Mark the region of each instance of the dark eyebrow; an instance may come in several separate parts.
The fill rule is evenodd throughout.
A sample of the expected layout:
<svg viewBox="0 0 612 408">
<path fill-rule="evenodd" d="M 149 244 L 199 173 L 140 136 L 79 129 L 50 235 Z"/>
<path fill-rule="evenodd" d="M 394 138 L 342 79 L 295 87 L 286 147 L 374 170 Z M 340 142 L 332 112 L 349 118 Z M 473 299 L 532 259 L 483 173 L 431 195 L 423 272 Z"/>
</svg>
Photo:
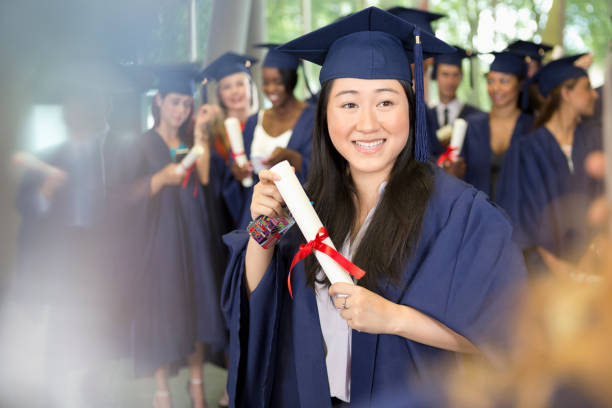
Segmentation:
<svg viewBox="0 0 612 408">
<path fill-rule="evenodd" d="M 345 90 L 337 93 L 337 94 L 333 96 L 336 97 L 346 94 L 357 94 L 359 93 L 355 90 Z"/>
<path fill-rule="evenodd" d="M 379 88 L 381 89 L 376 89 L 376 93 L 386 92 L 399 93 L 399 92 L 393 89 L 389 88 Z"/>
<path fill-rule="evenodd" d="M 347 94 L 358 94 L 359 92 L 355 90 L 345 90 L 337 93 L 337 94 L 333 96 L 336 97 Z M 375 90 L 376 93 L 389 92 L 395 93 L 398 94 L 399 92 L 393 89 L 389 88 L 380 88 Z"/>
</svg>

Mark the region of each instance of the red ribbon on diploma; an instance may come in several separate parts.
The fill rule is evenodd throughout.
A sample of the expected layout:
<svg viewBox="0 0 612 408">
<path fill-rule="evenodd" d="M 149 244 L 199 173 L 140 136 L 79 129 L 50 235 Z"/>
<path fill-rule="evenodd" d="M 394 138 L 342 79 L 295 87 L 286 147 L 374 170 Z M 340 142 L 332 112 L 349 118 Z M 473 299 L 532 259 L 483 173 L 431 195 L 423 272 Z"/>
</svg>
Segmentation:
<svg viewBox="0 0 612 408">
<path fill-rule="evenodd" d="M 448 146 L 446 150 L 439 158 L 437 162 L 437 165 L 441 167 L 446 160 L 453 161 L 453 154 L 457 149 L 454 147 Z"/>
<path fill-rule="evenodd" d="M 195 168 L 197 164 L 197 160 L 192 166 L 187 169 L 184 177 L 182 183 L 182 189 L 186 188 L 187 185 L 191 174 Z M 195 183 L 194 181 L 193 197 L 197 197 L 197 179 Z"/>
<path fill-rule="evenodd" d="M 288 287 L 290 295 L 293 299 L 291 284 L 291 271 L 296 264 L 317 250 L 329 256 L 353 276 L 358 279 L 360 279 L 365 275 L 365 271 L 353 264 L 338 252 L 322 241 L 329 237 L 327 230 L 322 226 L 317 233 L 314 239 L 305 244 L 301 244 L 298 252 L 293 258 L 288 277 Z"/>
</svg>

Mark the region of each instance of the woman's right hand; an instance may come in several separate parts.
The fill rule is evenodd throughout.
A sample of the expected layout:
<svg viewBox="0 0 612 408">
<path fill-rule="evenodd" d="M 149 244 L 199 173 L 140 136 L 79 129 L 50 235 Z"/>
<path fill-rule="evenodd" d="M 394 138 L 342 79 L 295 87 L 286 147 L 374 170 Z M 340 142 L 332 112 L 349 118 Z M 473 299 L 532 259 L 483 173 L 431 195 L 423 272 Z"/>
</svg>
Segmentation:
<svg viewBox="0 0 612 408">
<path fill-rule="evenodd" d="M 156 194 L 165 186 L 170 186 L 179 185 L 182 181 L 184 177 L 184 172 L 177 173 L 177 169 L 179 166 L 179 164 L 171 163 L 153 175 L 151 179 L 151 196 Z"/>
<path fill-rule="evenodd" d="M 235 179 L 240 182 L 251 175 L 253 170 L 250 161 L 248 162 L 242 167 L 239 166 L 236 161 L 233 161 L 231 165 L 231 171 Z"/>
<path fill-rule="evenodd" d="M 446 160 L 442 165 L 443 169 L 448 173 L 462 180 L 466 172 L 466 164 L 463 158 L 459 157 L 456 161 Z"/>
<path fill-rule="evenodd" d="M 255 219 L 261 215 L 277 218 L 285 215 L 283 208 L 284 201 L 274 182 L 280 180 L 280 176 L 277 174 L 269 170 L 262 170 L 259 174 L 259 181 L 254 187 L 250 209 L 252 218 Z"/>
</svg>

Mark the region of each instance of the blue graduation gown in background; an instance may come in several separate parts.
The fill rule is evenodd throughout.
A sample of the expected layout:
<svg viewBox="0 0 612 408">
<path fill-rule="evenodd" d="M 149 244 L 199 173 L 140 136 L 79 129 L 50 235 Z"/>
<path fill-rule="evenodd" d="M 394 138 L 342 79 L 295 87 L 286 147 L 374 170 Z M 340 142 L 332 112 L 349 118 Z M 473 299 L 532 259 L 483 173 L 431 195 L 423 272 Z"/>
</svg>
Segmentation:
<svg viewBox="0 0 612 408">
<path fill-rule="evenodd" d="M 461 155 L 464 159 L 466 163 L 466 173 L 463 179 L 488 195 L 490 195 L 491 179 L 491 159 L 492 153 L 490 139 L 489 113 L 483 113 L 481 114 L 475 114 L 468 117 L 468 126 L 465 140 Z M 511 144 L 515 142 L 521 137 L 530 132 L 533 122 L 533 116 L 523 113 L 521 113 L 517 120 L 512 133 Z M 491 197 L 497 201 L 495 197 Z"/>
<path fill-rule="evenodd" d="M 312 149 L 312 135 L 316 106 L 308 104 L 304 109 L 295 124 L 287 148 L 299 152 L 302 157 L 302 170 L 296 169 L 296 174 L 300 182 L 304 183 L 307 177 Z M 251 219 L 250 210 L 250 205 L 253 189 L 253 187 L 248 188 L 244 188 L 241 183 L 234 178 L 232 173 L 228 170 L 225 175 L 223 190 L 223 194 L 228 208 L 238 228 L 246 228 Z M 258 119 L 258 114 L 254 114 L 247 121 L 243 133 L 245 152 L 249 156 Z M 257 175 L 253 174 L 254 186 L 258 181 Z"/>
<path fill-rule="evenodd" d="M 436 107 L 427 108 L 428 134 L 428 138 L 430 142 L 430 154 L 437 160 L 438 157 L 445 152 L 445 149 L 436 137 L 436 132 L 441 126 L 438 121 Z M 465 103 L 458 117 L 459 118 L 466 119 L 470 115 L 477 113 L 485 113 L 478 108 L 470 104 Z"/>
<path fill-rule="evenodd" d="M 154 370 L 163 364 L 181 361 L 191 353 L 196 340 L 222 347 L 225 342 L 225 326 L 220 312 L 218 295 L 220 271 L 225 265 L 225 253 L 219 241 L 221 231 L 216 231 L 217 225 L 211 223 L 209 218 L 217 216 L 210 207 L 211 195 L 220 190 L 213 182 L 218 176 L 212 173 L 219 167 L 215 153 L 211 152 L 211 185 L 205 187 L 200 184 L 195 170 L 191 173 L 188 186 L 165 186 L 155 197 L 149 197 L 151 177 L 172 161 L 169 150 L 159 135 L 153 129 L 141 136 L 132 144 L 121 149 L 113 167 L 115 173 L 112 179 L 111 198 L 112 210 L 117 223 L 116 267 L 121 270 L 126 281 L 126 304 L 132 318 L 132 355 L 137 376 L 152 374 Z M 194 185 L 198 195 L 193 197 Z"/>
<path fill-rule="evenodd" d="M 575 130 L 572 152 L 574 172 L 570 172 L 566 158 L 557 141 L 547 128 L 541 126 L 511 146 L 507 153 L 498 184 L 498 202 L 507 212 L 513 222 L 515 240 L 521 249 L 525 251 L 527 263 L 530 272 L 541 271 L 544 265 L 536 250 L 538 246 L 543 247 L 554 255 L 570 262 L 576 262 L 586 249 L 590 236 L 586 215 L 589 206 L 593 199 L 603 193 L 603 183 L 586 175 L 584 168 L 585 157 L 592 151 L 601 149 L 601 128 L 588 125 L 581 125 Z"/>
<path fill-rule="evenodd" d="M 504 327 L 508 314 L 514 309 L 512 293 L 524 285 L 525 279 L 524 263 L 519 250 L 512 241 L 511 225 L 498 209 L 480 192 L 436 168 L 435 190 L 428 205 L 420 239 L 414 254 L 405 264 L 399 285 L 384 282 L 382 296 L 394 302 L 413 307 L 436 319 L 477 345 L 487 342 L 505 345 Z M 304 264 L 300 262 L 292 272 L 293 299 L 288 295 L 287 276 L 291 262 L 303 238 L 297 228 L 293 228 L 277 246 L 269 268 L 250 298 L 246 296 L 244 263 L 248 236 L 245 231 L 236 231 L 223 237 L 230 250 L 230 259 L 223 286 L 222 307 L 230 329 L 230 359 L 227 385 L 232 407 L 331 407 L 323 343 L 314 291 L 306 285 Z M 420 406 L 427 400 L 422 394 L 420 384 L 436 384 L 434 400 L 438 400 L 442 381 L 435 363 L 460 361 L 461 355 L 414 342 L 398 336 L 352 331 L 351 378 L 351 407 L 395 407 Z"/>
</svg>

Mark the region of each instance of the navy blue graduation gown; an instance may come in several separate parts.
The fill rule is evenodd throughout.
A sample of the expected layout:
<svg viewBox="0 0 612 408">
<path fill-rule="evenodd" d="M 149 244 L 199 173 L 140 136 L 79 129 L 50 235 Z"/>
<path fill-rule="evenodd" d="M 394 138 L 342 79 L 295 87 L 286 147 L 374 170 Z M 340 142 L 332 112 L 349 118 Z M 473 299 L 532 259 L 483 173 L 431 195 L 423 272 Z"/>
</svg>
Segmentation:
<svg viewBox="0 0 612 408">
<path fill-rule="evenodd" d="M 304 109 L 294 126 L 287 148 L 299 152 L 302 157 L 302 169 L 296 169 L 296 173 L 300 182 L 305 183 L 308 172 L 312 147 L 312 134 L 316 107 L 312 105 L 308 104 Z M 245 188 L 233 177 L 231 171 L 227 171 L 225 177 L 223 190 L 223 194 L 228 208 L 236 224 L 240 228 L 245 228 L 251 220 L 250 211 L 250 205 L 253 187 Z M 245 152 L 249 156 L 256 126 L 258 119 L 258 115 L 254 114 L 247 121 L 243 133 Z M 254 185 L 258 182 L 257 175 L 253 175 Z"/>
<path fill-rule="evenodd" d="M 478 189 L 489 195 L 491 194 L 491 159 L 492 153 L 490 141 L 490 137 L 489 114 L 483 113 L 481 114 L 475 114 L 468 117 L 468 127 L 464 144 L 461 154 L 466 163 L 466 173 L 463 179 Z M 533 122 L 533 116 L 524 113 L 521 113 L 517 120 L 512 133 L 511 145 L 521 137 L 530 132 Z"/>
<path fill-rule="evenodd" d="M 430 141 L 430 155 L 437 159 L 445 150 L 437 138 L 436 132 L 441 126 L 438 121 L 437 113 L 435 107 L 427 108 L 428 134 L 428 138 Z M 470 115 L 477 113 L 483 113 L 480 109 L 470 104 L 465 103 L 458 117 L 459 118 L 466 119 Z"/>
<path fill-rule="evenodd" d="M 478 346 L 488 341 L 503 343 L 501 327 L 513 305 L 509 294 L 523 285 L 526 277 L 521 253 L 512 242 L 510 223 L 482 193 L 436 168 L 435 190 L 428 205 L 420 239 L 414 254 L 405 264 L 400 285 L 384 284 L 382 296 L 394 302 L 413 307 L 440 321 Z M 223 286 L 222 305 L 230 330 L 230 360 L 227 389 L 233 407 L 331 407 L 323 344 L 314 291 L 306 283 L 303 263 L 299 263 L 292 273 L 293 300 L 289 295 L 287 287 L 288 270 L 302 236 L 296 227 L 284 237 L 276 248 L 270 265 L 259 285 L 248 298 L 245 289 L 244 264 L 248 235 L 243 231 L 236 231 L 223 237 L 230 250 L 230 259 Z M 440 393 L 441 383 L 438 370 L 431 366 L 438 362 L 459 362 L 462 355 L 424 345 L 393 335 L 374 335 L 352 330 L 351 381 L 351 406 L 366 407 L 403 407 L 421 405 L 424 400 L 421 392 L 411 390 L 409 385 L 436 384 L 435 393 Z"/>
<path fill-rule="evenodd" d="M 587 209 L 592 200 L 603 192 L 602 183 L 589 177 L 584 170 L 584 162 L 587 155 L 592 151 L 601 149 L 601 138 L 598 127 L 580 126 L 575 131 L 572 153 L 574 172 L 571 172 L 565 156 L 553 135 L 544 127 L 540 127 L 511 146 L 507 153 L 498 184 L 498 202 L 506 211 L 512 220 L 516 242 L 525 253 L 529 270 L 535 272 L 546 270 L 535 248 L 541 246 L 556 256 L 570 262 L 576 262 L 586 249 L 590 234 L 586 220 Z"/>
<path fill-rule="evenodd" d="M 157 132 L 150 130 L 141 136 L 132 144 L 121 149 L 114 166 L 114 174 L 110 191 L 113 214 L 116 218 L 121 243 L 117 248 L 117 268 L 122 270 L 130 293 L 128 299 L 132 320 L 132 352 L 136 376 L 149 375 L 162 364 L 180 361 L 191 353 L 196 340 L 210 344 L 223 346 L 225 339 L 225 327 L 219 306 L 219 278 L 225 263 L 224 252 L 220 242 L 220 232 L 209 218 L 217 216 L 210 207 L 211 195 L 220 190 L 214 182 L 221 177 L 213 173 L 220 167 L 215 153 L 211 152 L 211 185 L 205 187 L 200 184 L 195 171 L 191 173 L 187 187 L 166 186 L 154 197 L 149 196 L 151 177 L 172 161 L 169 150 Z M 193 196 L 195 187 L 197 195 Z"/>
</svg>

